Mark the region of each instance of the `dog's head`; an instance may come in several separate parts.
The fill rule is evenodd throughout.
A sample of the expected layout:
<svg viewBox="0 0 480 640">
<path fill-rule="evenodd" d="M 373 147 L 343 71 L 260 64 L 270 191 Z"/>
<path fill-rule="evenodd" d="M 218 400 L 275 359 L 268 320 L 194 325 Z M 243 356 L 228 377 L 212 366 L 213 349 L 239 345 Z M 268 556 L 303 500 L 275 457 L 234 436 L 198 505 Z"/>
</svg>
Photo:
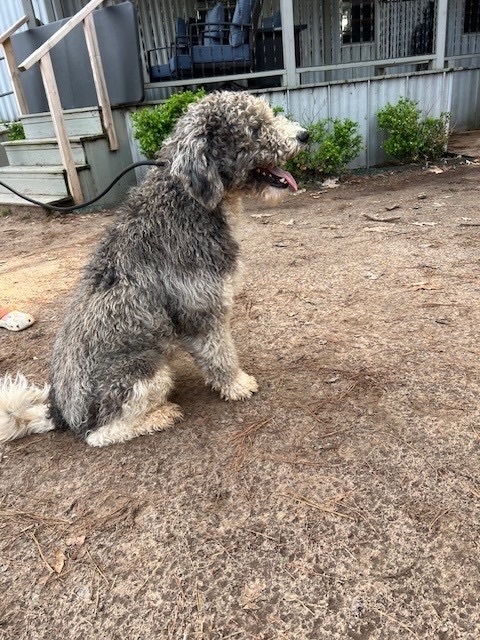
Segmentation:
<svg viewBox="0 0 480 640">
<path fill-rule="evenodd" d="M 280 166 L 300 152 L 308 141 L 308 132 L 298 124 L 282 116 L 276 116 L 264 100 L 246 93 L 216 92 L 191 105 L 187 112 L 179 121 L 174 133 L 164 146 L 164 151 L 171 159 L 171 174 L 179 178 L 190 195 L 208 209 L 214 209 L 228 192 L 248 189 L 257 190 L 270 199 L 276 199 L 290 188 L 296 190 L 297 186 L 293 177 Z"/>
</svg>

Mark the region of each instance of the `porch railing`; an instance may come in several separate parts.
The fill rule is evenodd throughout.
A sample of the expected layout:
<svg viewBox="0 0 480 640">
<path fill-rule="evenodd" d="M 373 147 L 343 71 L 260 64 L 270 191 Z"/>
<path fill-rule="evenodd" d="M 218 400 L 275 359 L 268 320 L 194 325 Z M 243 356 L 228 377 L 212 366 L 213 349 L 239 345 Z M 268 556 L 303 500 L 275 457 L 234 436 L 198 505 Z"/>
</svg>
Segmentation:
<svg viewBox="0 0 480 640">
<path fill-rule="evenodd" d="M 13 25 L 1 38 L 6 37 L 2 43 L 5 51 L 5 56 L 12 79 L 13 89 L 22 114 L 29 113 L 19 78 L 19 71 L 26 71 L 38 62 L 55 133 L 63 166 L 66 172 L 70 193 L 75 204 L 82 204 L 84 200 L 79 178 L 66 128 L 64 116 L 50 53 L 51 49 L 67 36 L 78 24 L 83 23 L 87 48 L 104 129 L 107 135 L 110 149 L 115 150 L 119 149 L 99 48 L 92 12 L 105 0 L 92 0 L 84 7 L 17 67 L 10 42 L 10 36 L 26 21 L 26 17 Z"/>
</svg>

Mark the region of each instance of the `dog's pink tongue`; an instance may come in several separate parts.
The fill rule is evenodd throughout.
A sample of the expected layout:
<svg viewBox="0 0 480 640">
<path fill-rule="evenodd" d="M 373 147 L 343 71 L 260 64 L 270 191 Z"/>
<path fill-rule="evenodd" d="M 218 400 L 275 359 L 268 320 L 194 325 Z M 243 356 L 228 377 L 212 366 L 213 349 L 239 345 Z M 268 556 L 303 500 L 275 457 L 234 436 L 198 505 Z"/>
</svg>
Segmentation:
<svg viewBox="0 0 480 640">
<path fill-rule="evenodd" d="M 296 191 L 298 190 L 298 186 L 295 180 L 292 175 L 288 172 L 280 168 L 276 167 L 269 167 L 269 171 L 274 175 L 280 178 L 284 178 L 292 189 L 292 190 Z"/>
</svg>

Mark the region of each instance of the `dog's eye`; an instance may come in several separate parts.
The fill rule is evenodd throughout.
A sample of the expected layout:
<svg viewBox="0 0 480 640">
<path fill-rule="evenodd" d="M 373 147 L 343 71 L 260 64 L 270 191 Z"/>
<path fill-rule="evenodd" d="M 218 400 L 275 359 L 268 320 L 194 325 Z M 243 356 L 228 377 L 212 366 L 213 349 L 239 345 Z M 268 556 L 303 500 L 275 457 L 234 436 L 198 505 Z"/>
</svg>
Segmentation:
<svg viewBox="0 0 480 640">
<path fill-rule="evenodd" d="M 256 118 L 251 118 L 249 123 L 252 133 L 255 133 L 259 131 L 262 125 L 262 123 L 260 119 Z"/>
<path fill-rule="evenodd" d="M 259 123 L 254 123 L 251 127 L 251 133 L 253 138 L 256 139 L 259 137 L 261 128 L 261 124 Z"/>
</svg>

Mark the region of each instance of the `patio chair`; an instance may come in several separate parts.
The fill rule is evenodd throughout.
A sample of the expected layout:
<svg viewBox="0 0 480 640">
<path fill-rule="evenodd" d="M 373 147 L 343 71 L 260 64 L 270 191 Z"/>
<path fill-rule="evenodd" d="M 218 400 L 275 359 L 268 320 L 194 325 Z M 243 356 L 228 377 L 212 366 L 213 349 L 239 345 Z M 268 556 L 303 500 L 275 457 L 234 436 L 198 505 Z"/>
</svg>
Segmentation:
<svg viewBox="0 0 480 640">
<path fill-rule="evenodd" d="M 263 0 L 237 0 L 231 22 L 225 22 L 225 9 L 220 2 L 207 13 L 203 23 L 191 19 L 187 21 L 177 17 L 175 28 L 175 42 L 168 47 L 155 48 L 148 51 L 148 57 L 150 81 L 155 82 L 188 77 L 204 77 L 207 72 L 217 72 L 246 71 L 255 68 L 255 33 Z M 168 63 L 157 64 L 158 56 L 161 51 L 167 51 Z"/>
<path fill-rule="evenodd" d="M 209 71 L 225 73 L 233 71 L 244 71 L 253 70 L 255 66 L 255 33 L 263 0 L 237 0 L 231 22 L 224 22 L 223 17 L 223 6 L 219 3 L 207 14 L 205 23 L 194 23 L 190 25 L 190 42 L 198 41 L 198 44 L 192 44 L 191 51 L 193 71 L 195 76 L 205 75 L 205 71 Z"/>
<path fill-rule="evenodd" d="M 153 48 L 147 51 L 149 73 L 150 81 L 155 82 L 163 81 L 171 79 L 188 77 L 192 77 L 192 68 L 188 30 L 189 21 L 182 18 L 178 17 L 175 24 L 175 40 L 170 46 Z M 166 52 L 168 59 L 167 63 L 159 64 L 158 60 L 162 57 L 162 52 Z"/>
</svg>

